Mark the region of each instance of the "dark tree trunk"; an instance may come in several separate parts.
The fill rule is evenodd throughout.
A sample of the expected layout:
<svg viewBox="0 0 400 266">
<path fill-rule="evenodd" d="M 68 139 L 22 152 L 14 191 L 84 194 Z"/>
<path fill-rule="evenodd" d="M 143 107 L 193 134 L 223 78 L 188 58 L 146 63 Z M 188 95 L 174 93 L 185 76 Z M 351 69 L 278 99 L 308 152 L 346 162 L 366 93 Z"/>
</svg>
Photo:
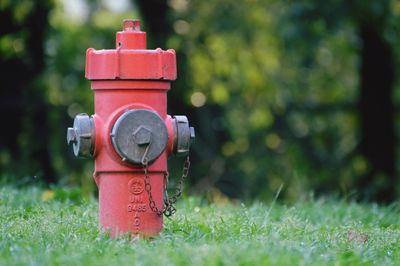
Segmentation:
<svg viewBox="0 0 400 266">
<path fill-rule="evenodd" d="M 44 52 L 45 32 L 48 26 L 48 14 L 51 8 L 51 1 L 38 1 L 25 17 L 23 23 L 16 23 L 13 14 L 18 5 L 11 5 L 6 9 L 0 10 L 0 36 L 10 34 L 10 38 L 15 42 L 21 42 L 23 49 L 22 56 L 14 55 L 12 50 L 9 55 L 0 55 L 0 62 L 3 73 L 0 77 L 0 83 L 2 87 L 0 91 L 0 110 L 4 116 L 2 121 L 4 128 L 0 142 L 0 149 L 11 155 L 10 161 L 2 167 L 9 169 L 15 177 L 24 176 L 38 176 L 46 182 L 51 183 L 56 181 L 53 166 L 48 149 L 49 131 L 47 120 L 49 109 L 46 98 L 46 92 L 38 80 L 45 66 L 44 59 Z M 20 39 L 14 39 L 14 36 L 21 36 Z"/>
<path fill-rule="evenodd" d="M 362 193 L 362 198 L 369 200 L 376 200 L 380 202 L 392 202 L 395 198 L 395 143 L 393 117 L 394 109 L 393 104 L 391 99 L 394 80 L 394 66 L 392 60 L 392 53 L 391 48 L 387 42 L 383 39 L 382 32 L 376 26 L 365 23 L 361 25 L 360 31 L 362 43 L 361 60 L 361 88 L 359 105 L 361 128 L 361 134 L 360 151 L 368 162 L 369 166 L 368 173 L 359 180 L 358 187 Z"/>
<path fill-rule="evenodd" d="M 30 157 L 40 161 L 38 165 L 33 165 L 33 170 L 37 172 L 46 183 L 55 183 L 57 179 L 49 150 L 49 143 L 51 131 L 48 123 L 48 119 L 50 108 L 46 98 L 46 90 L 35 82 L 32 83 L 32 89 L 28 95 L 26 105 L 31 110 L 30 115 L 30 122 L 31 122 L 29 135 L 31 139 L 43 140 L 41 141 L 36 141 L 31 147 Z M 45 67 L 45 61 L 44 46 L 46 34 L 46 30 L 48 27 L 48 16 L 50 9 L 50 5 L 48 1 L 38 1 L 30 19 L 27 20 L 27 26 L 31 28 L 30 36 L 27 38 L 27 42 L 31 44 L 30 47 L 32 59 L 34 63 L 32 67 L 32 78 L 35 79 L 41 74 Z"/>
<path fill-rule="evenodd" d="M 142 28 L 152 37 L 149 38 L 150 44 L 149 48 L 155 48 L 157 47 L 150 47 L 153 46 L 152 40 L 154 40 L 155 46 L 165 49 L 165 42 L 171 31 L 167 18 L 169 8 L 166 1 L 162 0 L 138 0 L 135 1 L 139 8 L 143 18 L 143 22 L 144 26 Z"/>
</svg>

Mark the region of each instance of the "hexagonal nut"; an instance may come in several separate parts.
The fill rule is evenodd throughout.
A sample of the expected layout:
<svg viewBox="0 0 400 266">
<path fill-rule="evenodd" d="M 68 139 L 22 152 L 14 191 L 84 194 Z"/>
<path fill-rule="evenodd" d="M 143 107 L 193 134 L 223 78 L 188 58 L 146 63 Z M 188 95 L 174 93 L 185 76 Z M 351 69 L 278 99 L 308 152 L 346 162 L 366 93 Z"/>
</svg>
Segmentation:
<svg viewBox="0 0 400 266">
<path fill-rule="evenodd" d="M 147 145 L 150 143 L 151 139 L 152 132 L 143 126 L 140 126 L 134 131 L 133 136 L 133 140 L 136 144 L 140 146 Z"/>
<path fill-rule="evenodd" d="M 73 143 L 77 143 L 77 133 L 75 128 L 69 127 L 67 130 L 67 144 Z"/>
</svg>

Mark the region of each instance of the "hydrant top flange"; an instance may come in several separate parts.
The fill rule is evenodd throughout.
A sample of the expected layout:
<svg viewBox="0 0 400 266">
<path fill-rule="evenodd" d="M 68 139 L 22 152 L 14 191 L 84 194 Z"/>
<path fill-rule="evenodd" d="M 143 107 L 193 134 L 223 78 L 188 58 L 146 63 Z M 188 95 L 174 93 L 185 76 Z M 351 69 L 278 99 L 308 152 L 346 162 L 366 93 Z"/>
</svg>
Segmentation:
<svg viewBox="0 0 400 266">
<path fill-rule="evenodd" d="M 141 164 L 145 155 L 147 160 L 147 161 L 151 162 L 158 158 L 166 148 L 168 140 L 168 133 L 167 128 L 164 122 L 158 114 L 152 111 L 144 109 L 136 109 L 127 111 L 118 118 L 114 125 L 111 133 L 111 137 L 114 148 L 123 160 L 135 164 Z"/>
<path fill-rule="evenodd" d="M 153 49 L 146 49 L 146 33 L 140 30 L 140 20 L 124 20 L 123 25 L 123 30 L 116 33 L 116 49 L 108 49 L 96 50 L 92 48 L 87 49 L 86 56 L 85 77 L 90 80 L 113 80 L 117 79 L 126 80 L 175 80 L 177 75 L 176 62 L 176 55 L 174 50 L 170 49 L 165 51 L 159 48 Z"/>
</svg>

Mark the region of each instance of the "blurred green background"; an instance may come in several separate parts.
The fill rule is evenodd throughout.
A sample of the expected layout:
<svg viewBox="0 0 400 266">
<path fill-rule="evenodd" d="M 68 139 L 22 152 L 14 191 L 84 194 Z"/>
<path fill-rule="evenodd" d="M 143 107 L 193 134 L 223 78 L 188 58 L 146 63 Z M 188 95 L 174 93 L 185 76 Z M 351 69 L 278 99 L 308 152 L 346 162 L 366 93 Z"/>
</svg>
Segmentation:
<svg viewBox="0 0 400 266">
<path fill-rule="evenodd" d="M 23 186 L 37 183 L 81 186 L 88 193 L 93 193 L 95 186 L 92 178 L 93 160 L 77 160 L 66 143 L 66 129 L 78 112 L 93 113 L 93 96 L 89 82 L 84 77 L 85 51 L 90 47 L 97 49 L 114 48 L 115 32 L 121 30 L 123 18 L 138 18 L 142 20 L 142 30 L 147 32 L 149 48 L 176 49 L 178 59 L 178 78 L 168 96 L 170 114 L 186 114 L 197 131 L 196 142 L 191 151 L 192 168 L 187 188 L 190 193 L 223 197 L 270 200 L 282 184 L 281 198 L 292 201 L 311 196 L 336 195 L 358 199 L 390 202 L 399 197 L 399 151 L 400 117 L 398 112 L 400 101 L 399 75 L 400 29 L 400 2 L 395 0 L 352 0 L 299 0 L 295 1 L 261 0 L 217 0 L 209 1 L 191 0 L 149 1 L 115 0 L 40 0 L 0 0 L 0 108 L 2 116 L 0 147 L 0 173 L 2 180 Z M 183 161 L 173 157 L 170 161 L 171 176 L 179 176 Z"/>
</svg>

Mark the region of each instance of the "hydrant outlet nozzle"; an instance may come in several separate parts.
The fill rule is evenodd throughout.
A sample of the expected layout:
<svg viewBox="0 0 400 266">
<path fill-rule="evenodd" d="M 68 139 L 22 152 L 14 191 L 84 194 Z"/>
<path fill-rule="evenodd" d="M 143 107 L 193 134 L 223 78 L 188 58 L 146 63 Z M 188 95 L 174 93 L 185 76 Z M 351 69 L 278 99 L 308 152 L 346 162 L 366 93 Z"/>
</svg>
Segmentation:
<svg viewBox="0 0 400 266">
<path fill-rule="evenodd" d="M 80 157 L 92 157 L 94 150 L 94 141 L 95 143 L 94 137 L 95 133 L 93 119 L 86 114 L 82 113 L 77 115 L 74 120 L 74 126 L 67 129 L 67 143 L 70 144 L 72 143 L 75 156 Z"/>
<path fill-rule="evenodd" d="M 117 119 L 112 129 L 111 136 L 112 145 L 123 160 L 135 164 L 141 164 L 144 154 L 148 161 L 152 162 L 158 158 L 164 151 L 167 145 L 168 137 L 168 130 L 162 118 L 154 111 L 143 109 L 135 109 L 131 110 L 128 110 Z"/>
<path fill-rule="evenodd" d="M 189 126 L 189 122 L 186 116 L 180 115 L 176 115 L 173 117 L 174 123 L 175 138 L 173 153 L 177 156 L 184 156 L 188 154 L 190 149 L 190 145 L 195 142 L 194 141 L 195 137 L 195 132 L 194 128 Z"/>
</svg>

